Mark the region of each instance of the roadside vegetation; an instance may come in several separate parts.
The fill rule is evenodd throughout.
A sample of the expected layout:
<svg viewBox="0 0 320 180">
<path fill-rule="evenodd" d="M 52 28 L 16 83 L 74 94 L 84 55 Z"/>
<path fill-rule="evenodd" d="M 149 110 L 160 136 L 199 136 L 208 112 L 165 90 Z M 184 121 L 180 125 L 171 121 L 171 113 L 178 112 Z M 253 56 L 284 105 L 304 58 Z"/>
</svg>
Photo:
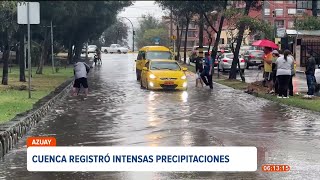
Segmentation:
<svg viewBox="0 0 320 180">
<path fill-rule="evenodd" d="M 11 85 L 0 85 L 0 123 L 6 122 L 14 117 L 18 114 L 26 111 L 32 108 L 34 103 L 35 103 L 40 99 L 44 97 L 49 94 L 57 87 L 68 79 L 73 76 L 73 68 L 69 67 L 65 68 L 61 68 L 58 73 L 53 74 L 51 67 L 44 67 L 43 74 L 40 75 L 33 71 L 32 86 L 31 85 L 32 93 L 32 97 L 30 100 L 28 97 L 28 82 L 19 82 L 19 68 L 12 68 L 9 74 L 10 78 L 9 83 Z"/>
</svg>

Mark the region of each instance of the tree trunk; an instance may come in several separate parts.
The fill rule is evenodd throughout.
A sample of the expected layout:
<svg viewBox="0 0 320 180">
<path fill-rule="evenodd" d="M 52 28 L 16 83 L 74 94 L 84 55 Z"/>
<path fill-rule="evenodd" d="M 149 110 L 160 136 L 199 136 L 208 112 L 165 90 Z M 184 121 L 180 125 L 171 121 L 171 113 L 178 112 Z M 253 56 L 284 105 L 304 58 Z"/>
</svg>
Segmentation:
<svg viewBox="0 0 320 180">
<path fill-rule="evenodd" d="M 245 30 L 245 24 L 241 24 L 239 28 L 239 31 L 237 39 L 237 43 L 236 47 L 232 64 L 231 69 L 229 75 L 229 79 L 236 79 L 237 71 L 237 64 L 240 68 L 239 61 L 239 53 Z M 253 0 L 246 0 L 246 4 L 244 14 L 244 16 L 247 16 L 249 13 Z M 243 77 L 240 69 L 239 69 L 240 73 L 240 74 L 242 81 L 245 81 L 244 77 Z"/>
<path fill-rule="evenodd" d="M 177 32 L 177 37 L 176 41 L 177 47 L 176 45 L 177 51 L 177 60 L 181 61 L 180 60 L 180 45 L 179 41 L 180 41 L 179 29 L 178 22 L 176 26 Z"/>
<path fill-rule="evenodd" d="M 187 50 L 187 42 L 188 36 L 187 35 L 189 27 L 190 19 L 187 15 L 186 20 L 187 20 L 186 23 L 185 40 L 184 43 L 184 64 L 186 64 L 186 60 L 187 56 L 186 54 Z"/>
<path fill-rule="evenodd" d="M 74 60 L 79 60 L 81 56 L 82 46 L 83 43 L 79 41 L 76 41 L 75 46 L 75 55 L 73 60 L 76 61 Z"/>
<path fill-rule="evenodd" d="M 214 45 L 212 49 L 211 55 L 212 59 L 214 59 L 215 61 L 217 54 L 218 48 L 220 40 L 220 38 L 224 22 L 225 17 L 224 14 L 225 13 L 222 13 L 220 19 L 218 32 L 217 32 L 215 41 Z M 223 11 L 224 10 L 225 12 L 227 5 L 227 0 L 225 0 L 224 3 Z M 213 70 L 215 69 L 213 68 L 212 68 Z"/>
<path fill-rule="evenodd" d="M 181 58 L 180 50 L 181 48 L 182 36 L 183 29 L 184 27 L 182 23 L 180 30 L 180 35 L 178 32 L 179 36 L 179 49 L 178 47 L 179 51 L 178 54 L 179 52 L 178 56 L 180 60 L 181 60 L 180 56 Z"/>
<path fill-rule="evenodd" d="M 21 82 L 26 82 L 25 71 L 25 63 L 24 46 L 25 46 L 24 41 L 24 31 L 25 33 L 24 28 L 22 24 L 19 29 L 19 67 L 20 71 L 19 76 L 20 77 L 19 80 Z"/>
<path fill-rule="evenodd" d="M 68 61 L 70 65 L 72 63 L 73 53 L 72 42 L 70 39 L 68 46 Z"/>
<path fill-rule="evenodd" d="M 318 1 L 316 0 L 312 0 L 312 16 L 317 17 L 317 5 Z"/>
<path fill-rule="evenodd" d="M 202 13 L 200 14 L 199 29 L 199 57 L 202 58 L 204 57 L 203 48 L 203 39 L 204 23 L 204 17 Z"/>
<path fill-rule="evenodd" d="M 4 85 L 8 85 L 8 67 L 9 69 L 8 64 L 10 51 L 9 42 L 9 38 L 8 40 L 9 36 L 8 29 L 6 29 L 3 35 L 4 46 L 3 57 L 3 69 L 2 84 Z"/>
<path fill-rule="evenodd" d="M 48 52 L 48 31 L 49 30 L 45 29 L 45 33 L 44 40 L 41 47 L 41 55 L 38 67 L 36 73 L 37 74 L 43 74 L 43 69 L 44 63 L 46 59 Z"/>
</svg>

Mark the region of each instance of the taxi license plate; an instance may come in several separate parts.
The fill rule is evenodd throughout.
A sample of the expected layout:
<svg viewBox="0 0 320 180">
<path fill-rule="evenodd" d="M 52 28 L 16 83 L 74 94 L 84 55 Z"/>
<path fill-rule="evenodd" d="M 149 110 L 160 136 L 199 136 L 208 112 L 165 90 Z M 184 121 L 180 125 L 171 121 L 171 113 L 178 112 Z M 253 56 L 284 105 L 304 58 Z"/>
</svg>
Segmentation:
<svg viewBox="0 0 320 180">
<path fill-rule="evenodd" d="M 166 81 L 165 80 L 164 85 L 174 85 L 174 82 L 172 81 Z"/>
</svg>

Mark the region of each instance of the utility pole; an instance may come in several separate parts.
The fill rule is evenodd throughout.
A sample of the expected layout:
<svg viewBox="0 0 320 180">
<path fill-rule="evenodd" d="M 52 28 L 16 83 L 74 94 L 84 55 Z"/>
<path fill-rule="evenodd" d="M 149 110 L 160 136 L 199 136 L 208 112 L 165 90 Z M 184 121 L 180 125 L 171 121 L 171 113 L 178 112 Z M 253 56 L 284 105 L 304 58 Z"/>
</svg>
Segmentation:
<svg viewBox="0 0 320 180">
<path fill-rule="evenodd" d="M 30 30 L 31 32 L 30 21 L 30 4 L 31 3 L 27 2 L 27 21 L 28 37 L 28 70 L 29 74 L 28 85 L 29 86 L 28 90 L 29 98 L 31 98 L 31 75 L 32 77 L 31 72 L 32 74 L 31 69 L 32 69 L 31 64 L 31 34 Z"/>
<path fill-rule="evenodd" d="M 171 45 L 172 47 L 172 43 L 173 41 L 171 37 L 173 36 L 173 11 L 171 6 L 170 19 L 170 33 Z"/>
<path fill-rule="evenodd" d="M 261 10 L 262 15 L 261 13 L 262 22 L 265 22 L 265 1 L 261 2 L 263 3 L 262 6 L 262 12 Z M 265 33 L 262 33 L 261 35 L 261 39 L 265 39 Z"/>
<path fill-rule="evenodd" d="M 54 74 L 54 68 L 55 70 L 54 65 L 55 67 L 54 62 L 53 45 L 54 45 L 53 38 L 53 24 L 51 20 L 51 53 L 52 67 L 52 71 Z"/>
</svg>

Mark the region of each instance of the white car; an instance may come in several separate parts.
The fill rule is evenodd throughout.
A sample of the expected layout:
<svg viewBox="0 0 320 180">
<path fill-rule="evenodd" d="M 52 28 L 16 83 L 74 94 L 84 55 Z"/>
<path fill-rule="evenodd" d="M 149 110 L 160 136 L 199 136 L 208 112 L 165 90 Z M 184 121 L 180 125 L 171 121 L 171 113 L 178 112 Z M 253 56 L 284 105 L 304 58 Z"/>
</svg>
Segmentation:
<svg viewBox="0 0 320 180">
<path fill-rule="evenodd" d="M 316 91 L 319 91 L 320 89 L 320 65 L 318 65 L 318 69 L 315 69 L 315 73 L 316 85 Z"/>
<path fill-rule="evenodd" d="M 95 53 L 98 47 L 95 45 L 88 45 L 88 54 L 91 53 Z M 86 53 L 86 46 L 84 46 L 82 50 L 82 53 Z"/>
<path fill-rule="evenodd" d="M 231 68 L 234 56 L 233 53 L 223 53 L 225 54 L 220 54 L 222 55 L 218 58 L 219 64 L 219 70 L 222 70 L 223 72 L 227 70 L 230 70 Z M 240 56 L 239 55 L 240 67 L 241 71 L 244 72 L 245 66 L 245 60 Z M 238 67 L 237 68 L 238 70 Z"/>
<path fill-rule="evenodd" d="M 125 47 L 120 46 L 122 45 L 116 44 L 111 44 L 110 47 L 103 47 L 101 48 L 102 52 L 109 53 L 117 53 L 121 54 L 121 53 L 125 54 L 128 53 L 129 49 Z"/>
</svg>

